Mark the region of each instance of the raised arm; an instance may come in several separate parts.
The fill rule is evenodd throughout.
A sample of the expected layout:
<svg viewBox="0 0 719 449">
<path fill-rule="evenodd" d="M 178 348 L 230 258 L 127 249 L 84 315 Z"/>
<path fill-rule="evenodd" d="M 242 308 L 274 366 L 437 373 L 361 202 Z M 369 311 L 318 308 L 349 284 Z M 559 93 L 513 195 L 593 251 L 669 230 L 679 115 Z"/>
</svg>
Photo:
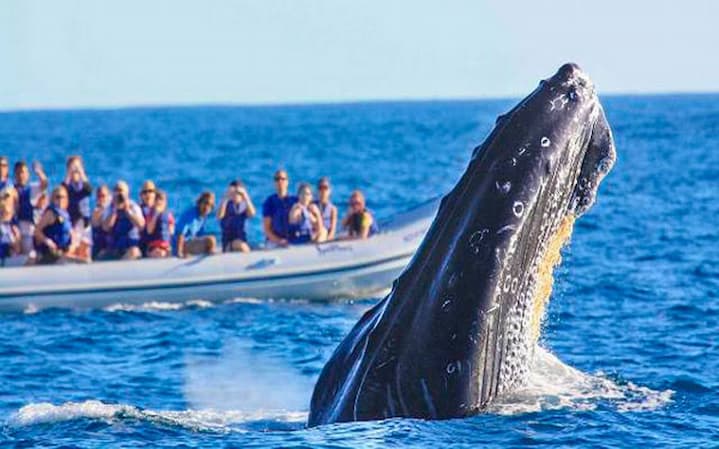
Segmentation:
<svg viewBox="0 0 719 449">
<path fill-rule="evenodd" d="M 244 198 L 246 202 L 247 208 L 246 212 L 247 216 L 247 218 L 251 218 L 255 216 L 256 214 L 256 209 L 249 194 L 250 193 L 245 192 L 245 194 Z"/>
<path fill-rule="evenodd" d="M 48 179 L 41 164 L 38 162 L 33 163 L 33 169 L 35 173 L 39 180 L 40 190 L 44 192 L 48 187 Z"/>
</svg>

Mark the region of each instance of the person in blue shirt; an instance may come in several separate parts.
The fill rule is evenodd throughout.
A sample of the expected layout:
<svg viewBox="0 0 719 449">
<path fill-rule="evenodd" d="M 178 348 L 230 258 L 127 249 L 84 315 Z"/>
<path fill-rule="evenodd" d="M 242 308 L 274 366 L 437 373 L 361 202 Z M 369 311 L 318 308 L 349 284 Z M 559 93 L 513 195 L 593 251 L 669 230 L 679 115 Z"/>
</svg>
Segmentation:
<svg viewBox="0 0 719 449">
<path fill-rule="evenodd" d="M 246 220 L 255 216 L 256 212 L 253 202 L 243 183 L 239 179 L 231 182 L 227 192 L 217 211 L 217 217 L 221 224 L 222 232 L 222 243 L 223 251 L 228 252 L 234 251 L 249 252 L 250 248 L 247 242 L 247 236 L 245 228 Z"/>
<path fill-rule="evenodd" d="M 270 248 L 283 247 L 288 246 L 289 232 L 289 212 L 298 199 L 294 196 L 288 194 L 289 179 L 286 170 L 277 170 L 274 177 L 276 192 L 268 197 L 263 204 L 263 228 L 266 239 L 266 247 Z"/>
<path fill-rule="evenodd" d="M 182 214 L 177 222 L 176 229 L 175 242 L 174 246 L 178 257 L 184 258 L 190 255 L 207 254 L 214 254 L 216 246 L 216 237 L 208 232 L 208 220 L 214 207 L 215 201 L 215 197 L 213 193 L 205 191 L 199 196 L 194 206 L 187 210 Z"/>
</svg>

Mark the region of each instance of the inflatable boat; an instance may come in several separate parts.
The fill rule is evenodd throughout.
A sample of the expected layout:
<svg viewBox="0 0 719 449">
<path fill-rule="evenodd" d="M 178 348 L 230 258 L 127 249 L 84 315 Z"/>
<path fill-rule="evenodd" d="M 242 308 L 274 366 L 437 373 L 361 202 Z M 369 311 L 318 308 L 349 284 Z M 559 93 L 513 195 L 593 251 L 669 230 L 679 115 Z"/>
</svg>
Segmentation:
<svg viewBox="0 0 719 449">
<path fill-rule="evenodd" d="M 280 299 L 300 298 L 314 300 L 368 297 L 386 290 L 407 264 L 430 226 L 440 202 L 435 199 L 381 222 L 381 232 L 365 240 L 341 240 L 269 250 L 256 250 L 249 253 L 228 253 L 184 259 L 175 258 L 38 266 L 0 267 L 0 309 L 16 309 L 56 307 L 96 307 L 114 303 L 144 303 L 149 301 L 180 302 L 195 300 L 219 301 L 237 298 Z"/>
</svg>

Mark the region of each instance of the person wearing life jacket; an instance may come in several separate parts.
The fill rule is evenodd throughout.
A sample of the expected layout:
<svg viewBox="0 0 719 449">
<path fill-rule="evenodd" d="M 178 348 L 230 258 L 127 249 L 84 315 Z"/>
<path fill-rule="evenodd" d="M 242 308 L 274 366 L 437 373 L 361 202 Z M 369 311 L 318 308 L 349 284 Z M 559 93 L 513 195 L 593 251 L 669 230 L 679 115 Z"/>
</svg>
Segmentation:
<svg viewBox="0 0 719 449">
<path fill-rule="evenodd" d="M 322 242 L 326 240 L 327 234 L 320 211 L 317 205 L 312 202 L 313 198 L 311 188 L 309 184 L 303 183 L 299 185 L 298 194 L 298 202 L 293 205 L 289 213 L 289 244 L 301 244 L 311 242 Z"/>
<path fill-rule="evenodd" d="M 4 266 L 6 259 L 20 254 L 21 250 L 21 233 L 14 217 L 15 213 L 15 206 L 13 194 L 12 194 L 9 186 L 0 189 L 0 266 Z"/>
<path fill-rule="evenodd" d="M 0 191 L 6 190 L 10 194 L 13 201 L 16 202 L 16 196 L 17 194 L 13 187 L 9 177 L 9 159 L 5 156 L 0 156 Z"/>
<path fill-rule="evenodd" d="M 167 208 L 168 203 L 167 194 L 163 191 L 159 190 L 155 192 L 155 197 L 153 203 L 153 210 L 148 214 L 149 218 L 145 227 L 147 236 L 146 255 L 151 258 L 163 258 L 171 256 L 171 240 L 175 230 L 175 220 L 173 215 Z"/>
<path fill-rule="evenodd" d="M 97 188 L 95 193 L 96 205 L 92 213 L 91 218 L 92 248 L 92 258 L 96 260 L 109 258 L 110 236 L 103 228 L 103 217 L 107 208 L 111 205 L 112 199 L 110 189 L 106 184 L 102 184 Z"/>
<path fill-rule="evenodd" d="M 250 252 L 245 226 L 246 220 L 255 216 L 256 212 L 255 207 L 244 185 L 241 180 L 235 180 L 230 183 L 228 190 L 219 207 L 217 213 L 217 217 L 220 223 L 222 231 L 222 247 L 224 252 L 230 252 L 235 251 L 246 252 Z"/>
<path fill-rule="evenodd" d="M 360 190 L 356 190 L 351 193 L 349 204 L 349 208 L 345 216 L 342 221 L 342 225 L 347 231 L 350 239 L 365 239 L 375 234 L 379 231 L 374 214 L 366 206 L 365 198 L 363 194 Z"/>
<path fill-rule="evenodd" d="M 90 198 L 92 194 L 92 188 L 85 171 L 82 159 L 79 155 L 73 155 L 68 158 L 66 164 L 66 176 L 62 183 L 68 192 L 69 198 L 68 212 L 71 218 L 72 226 L 80 232 L 86 227 L 90 225 L 90 217 L 91 213 L 90 204 Z"/>
<path fill-rule="evenodd" d="M 103 230 L 110 234 L 110 253 L 112 258 L 128 260 L 141 258 L 142 254 L 139 247 L 140 241 L 140 230 L 146 225 L 140 206 L 130 198 L 128 183 L 118 180 L 113 190 L 112 202 L 103 215 Z"/>
<path fill-rule="evenodd" d="M 52 192 L 49 206 L 45 210 L 37 223 L 34 236 L 35 238 L 35 246 L 37 253 L 37 263 L 44 264 L 51 264 L 60 260 L 64 260 L 70 251 L 72 242 L 72 226 L 71 219 L 67 210 L 69 202 L 67 190 L 62 186 L 57 186 Z"/>
<path fill-rule="evenodd" d="M 33 248 L 33 243 L 35 228 L 36 214 L 36 210 L 43 202 L 42 198 L 45 194 L 48 185 L 48 181 L 42 167 L 38 162 L 34 162 L 32 166 L 34 172 L 38 178 L 38 182 L 30 182 L 30 172 L 26 162 L 20 161 L 15 163 L 14 168 L 14 188 L 16 192 L 16 216 L 21 234 L 22 238 L 22 254 L 29 255 Z"/>
<path fill-rule="evenodd" d="M 330 201 L 331 189 L 330 182 L 328 177 L 321 177 L 317 185 L 318 193 L 318 199 L 314 201 L 320 211 L 323 221 L 324 226 L 327 232 L 327 240 L 334 240 L 336 235 L 336 230 L 338 218 L 337 209 L 335 205 Z"/>
<path fill-rule="evenodd" d="M 288 215 L 291 208 L 297 201 L 297 197 L 288 193 L 289 178 L 286 170 L 276 170 L 274 178 L 276 192 L 268 197 L 263 204 L 263 228 L 266 239 L 265 246 L 269 248 L 284 247 L 288 245 L 289 229 Z"/>
<path fill-rule="evenodd" d="M 182 214 L 177 222 L 175 234 L 175 243 L 174 247 L 177 256 L 183 258 L 190 256 L 190 255 L 213 254 L 216 247 L 216 239 L 209 229 L 209 222 L 211 218 L 211 213 L 214 208 L 215 200 L 215 196 L 212 192 L 204 191 L 198 198 L 194 206 L 188 209 Z"/>
<path fill-rule="evenodd" d="M 156 194 L 157 190 L 155 184 L 152 180 L 146 180 L 143 184 L 140 193 L 140 205 L 146 224 L 151 220 L 154 209 L 154 204 L 156 200 Z M 141 230 L 140 244 L 140 248 L 143 254 L 148 255 L 148 250 L 147 245 L 149 241 L 149 236 L 146 227 Z"/>
</svg>

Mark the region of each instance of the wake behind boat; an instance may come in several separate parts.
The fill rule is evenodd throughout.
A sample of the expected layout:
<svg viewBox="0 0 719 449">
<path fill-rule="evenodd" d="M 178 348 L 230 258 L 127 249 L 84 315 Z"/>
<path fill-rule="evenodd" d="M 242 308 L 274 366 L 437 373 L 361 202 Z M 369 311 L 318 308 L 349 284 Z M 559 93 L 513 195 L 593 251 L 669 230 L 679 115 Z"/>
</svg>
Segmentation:
<svg viewBox="0 0 719 449">
<path fill-rule="evenodd" d="M 195 299 L 217 301 L 240 297 L 268 298 L 301 298 L 313 300 L 365 297 L 386 290 L 410 260 L 432 221 L 438 206 L 438 200 L 432 200 L 415 208 L 396 215 L 382 223 L 382 233 L 365 240 L 338 240 L 317 244 L 300 245 L 287 248 L 255 251 L 248 253 L 227 253 L 183 259 L 175 258 L 24 267 L 6 267 L 0 271 L 0 309 L 62 307 L 66 306 L 92 307 L 115 303 L 140 303 L 150 301 L 182 302 Z"/>
</svg>

